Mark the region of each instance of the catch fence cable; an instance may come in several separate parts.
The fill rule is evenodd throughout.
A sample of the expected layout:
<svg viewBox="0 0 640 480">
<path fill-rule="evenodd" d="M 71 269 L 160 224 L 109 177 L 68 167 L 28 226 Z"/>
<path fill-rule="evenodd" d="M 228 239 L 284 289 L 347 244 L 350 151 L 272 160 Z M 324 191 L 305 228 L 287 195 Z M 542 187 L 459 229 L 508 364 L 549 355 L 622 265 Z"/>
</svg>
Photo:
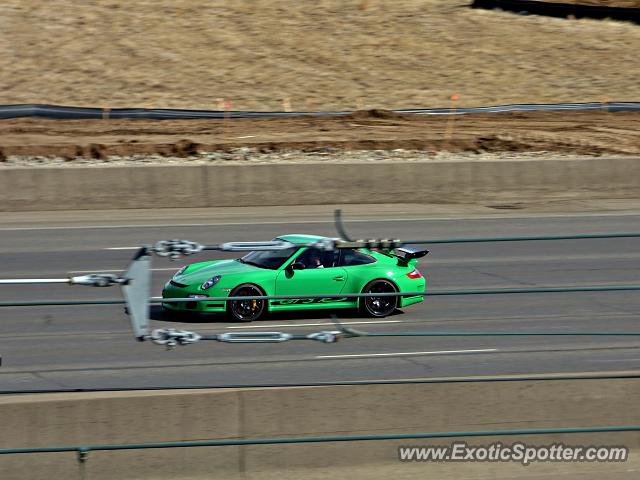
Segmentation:
<svg viewBox="0 0 640 480">
<path fill-rule="evenodd" d="M 350 435 L 315 437 L 289 437 L 209 440 L 187 441 L 153 442 L 133 444 L 104 444 L 49 447 L 0 448 L 0 455 L 73 452 L 78 452 L 78 462 L 86 462 L 90 451 L 105 451 L 128 450 L 231 446 L 256 445 L 269 445 L 321 443 L 378 441 L 449 438 L 538 435 L 552 435 L 624 432 L 640 432 L 640 425 L 616 425 L 610 426 L 572 427 L 566 428 L 536 428 L 466 431 L 431 432 L 421 433 L 400 433 L 365 435 Z"/>
</svg>

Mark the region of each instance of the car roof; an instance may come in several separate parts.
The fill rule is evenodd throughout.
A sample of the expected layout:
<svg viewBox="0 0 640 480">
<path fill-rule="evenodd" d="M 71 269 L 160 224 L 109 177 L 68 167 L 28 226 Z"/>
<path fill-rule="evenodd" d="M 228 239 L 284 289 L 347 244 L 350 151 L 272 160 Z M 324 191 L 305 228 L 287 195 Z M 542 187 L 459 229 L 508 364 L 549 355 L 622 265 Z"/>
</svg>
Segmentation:
<svg viewBox="0 0 640 480">
<path fill-rule="evenodd" d="M 325 239 L 328 237 L 319 236 L 315 235 L 297 234 L 287 234 L 285 235 L 281 235 L 276 238 L 295 244 L 303 244 L 320 241 Z"/>
</svg>

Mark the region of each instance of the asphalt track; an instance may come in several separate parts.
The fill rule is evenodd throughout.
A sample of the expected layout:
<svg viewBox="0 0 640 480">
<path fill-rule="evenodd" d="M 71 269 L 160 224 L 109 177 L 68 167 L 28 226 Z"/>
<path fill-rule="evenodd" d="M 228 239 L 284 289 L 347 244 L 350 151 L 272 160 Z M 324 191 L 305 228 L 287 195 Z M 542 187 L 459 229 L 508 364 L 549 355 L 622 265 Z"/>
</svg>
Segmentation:
<svg viewBox="0 0 640 480">
<path fill-rule="evenodd" d="M 640 340 L 636 337 L 411 337 L 350 339 L 329 345 L 308 341 L 245 345 L 203 342 L 169 351 L 148 342 L 136 343 L 120 306 L 60 306 L 54 307 L 0 307 L 0 391 L 43 389 L 162 387 L 208 385 L 293 384 L 346 381 L 417 379 L 460 376 L 620 371 L 640 368 Z M 247 218 L 214 222 L 178 214 L 159 222 L 107 223 L 85 214 L 83 221 L 30 225 L 4 223 L 0 229 L 0 262 L 3 278 L 63 277 L 97 271 L 116 271 L 125 267 L 133 252 L 128 248 L 161 239 L 182 238 L 203 242 L 266 240 L 283 233 L 335 234 L 328 209 L 325 217 Z M 640 283 L 640 238 L 433 245 L 420 270 L 429 275 L 431 289 L 623 284 Z M 373 332 L 432 331 L 640 331 L 640 294 L 634 291 L 618 292 L 523 294 L 487 296 L 435 297 L 386 319 L 377 321 L 342 313 L 344 323 Z M 354 237 L 431 238 L 640 231 L 640 213 L 628 212 L 619 214 L 515 215 L 468 218 L 430 218 L 426 215 L 410 215 L 411 221 L 399 215 L 381 214 L 384 219 L 372 214 L 347 217 L 348 229 Z M 307 333 L 332 328 L 327 313 L 282 315 L 249 325 L 229 323 L 218 317 L 187 323 L 164 322 L 160 311 L 152 310 L 153 327 L 168 326 L 195 330 L 202 333 L 250 330 Z M 39 299 L 121 299 L 119 289 L 55 286 L 2 286 L 0 301 Z M 153 294 L 181 263 L 154 258 Z M 209 253 L 195 257 L 192 261 L 229 255 Z"/>
</svg>

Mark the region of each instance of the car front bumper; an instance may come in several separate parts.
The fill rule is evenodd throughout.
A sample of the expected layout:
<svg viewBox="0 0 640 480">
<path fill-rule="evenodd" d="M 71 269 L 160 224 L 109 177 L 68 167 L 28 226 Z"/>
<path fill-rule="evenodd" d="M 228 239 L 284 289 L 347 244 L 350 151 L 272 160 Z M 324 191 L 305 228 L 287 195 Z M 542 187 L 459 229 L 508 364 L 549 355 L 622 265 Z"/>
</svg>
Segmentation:
<svg viewBox="0 0 640 480">
<path fill-rule="evenodd" d="M 201 292 L 195 293 L 191 287 L 179 287 L 168 282 L 163 289 L 162 294 L 162 299 L 171 298 L 185 299 L 185 301 L 171 302 L 162 302 L 162 307 L 167 310 L 176 311 L 205 312 L 226 312 L 226 301 L 196 301 L 196 297 L 217 297 L 228 296 L 227 292 L 211 289 L 205 293 Z"/>
</svg>

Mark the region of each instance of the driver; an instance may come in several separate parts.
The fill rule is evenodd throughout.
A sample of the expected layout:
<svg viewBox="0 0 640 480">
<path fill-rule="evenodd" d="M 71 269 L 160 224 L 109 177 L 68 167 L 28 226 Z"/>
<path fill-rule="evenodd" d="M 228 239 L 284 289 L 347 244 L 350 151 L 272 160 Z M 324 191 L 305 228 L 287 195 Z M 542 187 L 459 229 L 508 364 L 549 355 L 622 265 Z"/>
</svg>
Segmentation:
<svg viewBox="0 0 640 480">
<path fill-rule="evenodd" d="M 324 266 L 321 261 L 320 257 L 316 253 L 312 253 L 310 256 L 309 261 L 307 268 L 324 268 Z"/>
</svg>

